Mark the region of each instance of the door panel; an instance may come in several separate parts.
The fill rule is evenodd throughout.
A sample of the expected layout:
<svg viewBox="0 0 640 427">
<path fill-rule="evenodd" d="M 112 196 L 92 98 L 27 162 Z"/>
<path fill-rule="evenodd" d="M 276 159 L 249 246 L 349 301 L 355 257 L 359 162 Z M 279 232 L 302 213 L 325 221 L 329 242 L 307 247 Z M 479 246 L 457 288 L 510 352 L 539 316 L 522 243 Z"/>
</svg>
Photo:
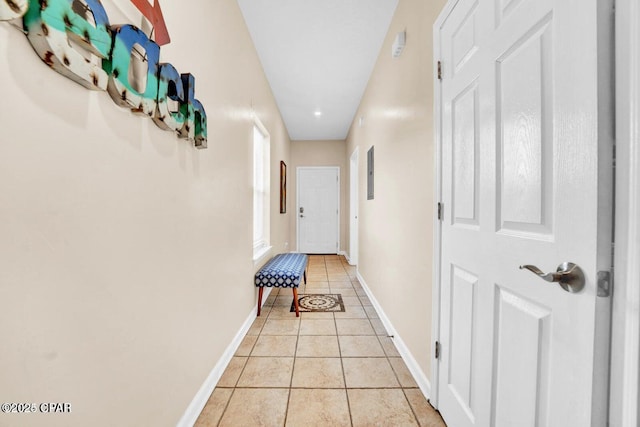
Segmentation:
<svg viewBox="0 0 640 427">
<path fill-rule="evenodd" d="M 451 297 L 449 302 L 451 313 L 451 343 L 449 355 L 449 370 L 447 374 L 449 387 L 452 393 L 471 418 L 475 403 L 472 398 L 473 382 L 472 367 L 473 359 L 472 355 L 474 315 L 475 309 L 475 296 L 478 281 L 477 276 L 456 266 L 452 266 Z"/>
<path fill-rule="evenodd" d="M 498 427 L 512 427 L 515 420 L 519 420 L 517 426 L 546 426 L 546 404 L 548 396 L 548 387 L 551 320 L 551 311 L 502 287 L 496 286 L 495 336 L 496 358 L 494 369 L 495 398 L 493 399 L 495 420 L 491 425 Z"/>
<path fill-rule="evenodd" d="M 476 52 L 478 48 L 476 33 L 477 35 L 476 25 L 478 0 L 475 0 L 469 7 L 461 21 L 454 32 L 452 38 L 452 58 L 455 65 L 455 73 L 459 72 Z"/>
<path fill-rule="evenodd" d="M 597 349 L 608 344 L 606 336 L 596 338 L 594 325 L 608 324 L 609 318 L 598 314 L 597 271 L 610 269 L 609 259 L 601 256 L 610 246 L 610 206 L 600 202 L 602 189 L 607 190 L 608 162 L 597 157 L 610 151 L 599 127 L 610 118 L 598 113 L 601 75 L 609 71 L 598 60 L 598 23 L 597 0 L 459 0 L 439 28 L 443 79 L 441 83 L 442 197 L 445 212 L 441 232 L 440 336 L 441 354 L 438 364 L 438 407 L 450 426 L 555 426 L 580 427 L 605 425 L 606 412 L 596 399 L 607 385 L 597 379 L 608 365 Z M 532 264 L 549 273 L 563 262 L 574 262 L 584 269 L 586 284 L 580 293 L 568 293 L 555 283 L 548 283 L 518 266 Z"/>
<path fill-rule="evenodd" d="M 545 65 L 551 63 L 551 17 L 546 15 L 542 22 L 537 23 L 524 37 L 516 41 L 497 62 L 496 114 L 499 125 L 499 142 L 498 163 L 501 171 L 498 183 L 500 190 L 498 194 L 499 228 L 504 232 L 541 234 L 549 238 L 552 230 L 553 206 L 553 168 L 552 89 L 550 72 Z"/>
<path fill-rule="evenodd" d="M 334 167 L 321 168 L 302 167 L 298 169 L 298 205 L 296 213 L 298 217 L 298 251 L 304 253 L 337 253 L 338 249 L 339 211 L 339 169 Z"/>
<path fill-rule="evenodd" d="M 453 204 L 454 224 L 478 225 L 478 186 L 479 182 L 478 147 L 479 140 L 478 135 L 478 88 L 475 81 L 452 101 L 453 119 L 454 123 L 453 140 L 452 178 Z"/>
</svg>

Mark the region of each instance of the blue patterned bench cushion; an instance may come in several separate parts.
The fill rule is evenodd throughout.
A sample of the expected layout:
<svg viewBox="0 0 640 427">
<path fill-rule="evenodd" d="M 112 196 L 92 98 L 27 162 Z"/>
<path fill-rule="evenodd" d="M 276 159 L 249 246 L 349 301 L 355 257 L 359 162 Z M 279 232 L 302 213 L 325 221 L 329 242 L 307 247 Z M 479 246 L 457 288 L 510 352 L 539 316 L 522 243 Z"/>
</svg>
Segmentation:
<svg viewBox="0 0 640 427">
<path fill-rule="evenodd" d="M 307 261 L 307 255 L 298 253 L 278 254 L 264 265 L 255 275 L 255 285 L 258 287 L 277 287 L 281 288 L 292 287 L 290 288 L 298 287 L 306 269 Z"/>
</svg>

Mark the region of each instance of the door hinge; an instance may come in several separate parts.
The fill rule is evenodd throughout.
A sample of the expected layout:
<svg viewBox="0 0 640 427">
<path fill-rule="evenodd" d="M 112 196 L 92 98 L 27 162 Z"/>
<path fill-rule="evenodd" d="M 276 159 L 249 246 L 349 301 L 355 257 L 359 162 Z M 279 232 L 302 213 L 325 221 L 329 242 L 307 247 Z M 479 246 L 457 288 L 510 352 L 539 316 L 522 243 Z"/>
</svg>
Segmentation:
<svg viewBox="0 0 640 427">
<path fill-rule="evenodd" d="M 437 64 L 437 76 L 438 80 L 442 80 L 442 65 L 441 61 L 438 61 Z"/>
<path fill-rule="evenodd" d="M 437 216 L 438 220 L 442 221 L 443 209 L 443 204 L 440 202 L 438 202 L 437 205 Z"/>
<path fill-rule="evenodd" d="M 440 345 L 439 341 L 435 341 L 435 358 L 438 359 L 439 359 L 440 355 Z"/>
<path fill-rule="evenodd" d="M 598 271 L 597 276 L 597 297 L 606 297 L 610 296 L 611 292 L 611 273 L 608 271 Z"/>
</svg>

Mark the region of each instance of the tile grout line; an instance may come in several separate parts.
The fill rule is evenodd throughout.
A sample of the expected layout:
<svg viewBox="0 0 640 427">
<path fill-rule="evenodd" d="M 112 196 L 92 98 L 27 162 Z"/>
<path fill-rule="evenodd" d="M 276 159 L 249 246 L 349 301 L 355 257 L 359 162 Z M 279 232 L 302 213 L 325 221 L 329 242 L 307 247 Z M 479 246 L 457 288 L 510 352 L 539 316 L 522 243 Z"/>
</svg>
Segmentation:
<svg viewBox="0 0 640 427">
<path fill-rule="evenodd" d="M 411 411 L 418 426 L 420 426 L 420 421 L 406 393 L 405 387 L 403 385 L 398 373 L 391 362 L 390 357 L 384 349 L 383 346 L 383 352 L 385 353 L 387 361 L 389 364 L 398 384 L 401 391 Z M 381 346 L 382 346 L 381 340 L 379 335 L 376 335 L 377 339 Z"/>
<path fill-rule="evenodd" d="M 340 336 L 337 324 L 337 319 L 334 312 L 334 323 L 336 330 L 336 338 L 338 345 L 338 349 L 340 358 L 340 362 L 342 370 L 342 374 L 344 383 L 344 390 L 346 398 L 350 424 L 353 426 L 353 418 L 352 414 L 351 403 L 349 397 L 348 389 L 344 364 L 344 359 L 342 353 L 342 347 L 340 341 Z"/>
<path fill-rule="evenodd" d="M 382 344 L 380 336 L 376 330 L 374 326 L 371 318 L 370 313 L 365 311 L 369 322 L 373 330 L 378 342 L 381 346 L 386 359 L 392 371 L 400 389 L 411 412 L 418 426 L 420 426 L 420 422 L 414 409 L 406 394 L 406 392 L 398 373 L 391 362 L 389 354 L 385 350 Z M 393 339 L 393 336 L 388 335 L 388 331 L 385 330 L 386 334 L 383 336 Z M 395 389 L 394 387 L 389 389 Z"/>
<path fill-rule="evenodd" d="M 402 391 L 404 396 L 408 403 L 409 407 L 413 414 L 417 424 L 418 424 L 419 427 L 421 424 L 415 409 L 414 408 L 406 394 L 406 390 L 405 388 L 401 388 Z"/>
<path fill-rule="evenodd" d="M 294 376 L 297 359 L 297 352 L 298 344 L 300 339 L 300 335 L 302 323 L 302 313 L 299 313 L 300 317 L 298 321 L 298 328 L 296 338 L 292 363 L 292 367 L 288 390 L 288 395 L 287 404 L 285 410 L 285 415 L 283 423 L 283 427 L 286 426 L 287 420 L 289 413 L 289 409 L 291 402 L 293 383 L 293 376 Z M 305 284 L 305 293 L 306 291 L 306 282 Z"/>
<path fill-rule="evenodd" d="M 263 329 L 267 319 L 266 316 L 264 321 L 260 327 L 256 339 L 247 355 L 244 363 L 237 378 L 233 384 L 233 387 L 230 387 L 232 391 L 228 398 L 223 410 L 217 423 L 216 422 L 216 426 L 219 426 L 223 419 L 229 407 L 231 401 L 236 392 L 238 383 L 244 371 L 254 349 L 256 344 L 262 333 Z M 246 333 L 243 339 L 244 340 L 248 337 Z M 239 357 L 234 354 L 232 357 Z M 215 388 L 212 393 L 215 392 Z"/>
</svg>

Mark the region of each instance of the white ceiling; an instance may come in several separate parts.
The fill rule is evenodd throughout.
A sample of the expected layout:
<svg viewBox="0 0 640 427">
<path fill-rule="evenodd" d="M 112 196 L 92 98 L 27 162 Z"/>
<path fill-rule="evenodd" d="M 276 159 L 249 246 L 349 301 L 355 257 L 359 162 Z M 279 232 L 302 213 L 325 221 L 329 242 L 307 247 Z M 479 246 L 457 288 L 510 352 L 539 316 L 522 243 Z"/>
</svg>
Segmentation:
<svg viewBox="0 0 640 427">
<path fill-rule="evenodd" d="M 324 140 L 345 139 L 376 61 L 399 0 L 237 0 L 241 9 L 291 139 L 296 140 Z M 320 118 L 314 115 L 314 111 L 322 111 Z"/>
</svg>

